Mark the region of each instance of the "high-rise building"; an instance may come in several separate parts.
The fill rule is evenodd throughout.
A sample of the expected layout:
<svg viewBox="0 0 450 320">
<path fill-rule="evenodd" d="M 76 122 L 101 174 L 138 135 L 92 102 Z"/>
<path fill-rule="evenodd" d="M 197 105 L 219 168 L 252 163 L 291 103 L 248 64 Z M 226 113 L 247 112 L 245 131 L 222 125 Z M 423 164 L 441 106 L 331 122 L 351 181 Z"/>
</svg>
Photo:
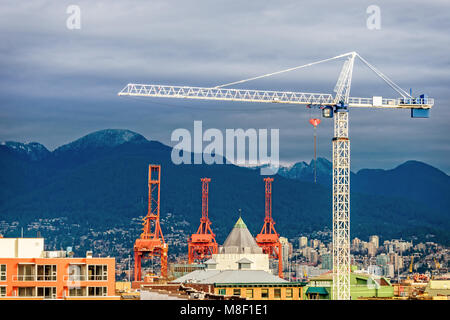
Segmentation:
<svg viewBox="0 0 450 320">
<path fill-rule="evenodd" d="M 299 238 L 299 247 L 302 248 L 307 246 L 308 242 L 308 241 L 307 237 L 303 236 Z"/>
<path fill-rule="evenodd" d="M 399 255 L 396 253 L 390 253 L 389 256 L 389 260 L 391 264 L 393 264 L 395 270 L 401 270 L 403 267 L 403 258 Z"/>
<path fill-rule="evenodd" d="M 333 268 L 333 264 L 332 255 L 331 253 L 327 253 L 322 255 L 321 254 L 322 265 L 322 269 L 332 270 Z"/>
<path fill-rule="evenodd" d="M 359 251 L 361 248 L 361 240 L 359 238 L 355 237 L 352 241 L 352 250 Z"/>
<path fill-rule="evenodd" d="M 370 235 L 369 242 L 373 243 L 376 249 L 380 248 L 379 247 L 379 237 L 376 235 L 372 235 L 371 237 Z"/>
<path fill-rule="evenodd" d="M 384 276 L 391 278 L 395 277 L 394 276 L 394 266 L 392 264 L 388 264 L 383 266 L 383 272 Z"/>
<path fill-rule="evenodd" d="M 314 239 L 312 242 L 312 247 L 316 249 L 317 248 L 320 246 L 321 241 L 317 239 Z"/>
<path fill-rule="evenodd" d="M 366 248 L 368 252 L 368 255 L 373 257 L 374 255 L 375 257 L 376 251 L 377 251 L 374 243 L 373 242 L 370 242 L 366 243 Z"/>
<path fill-rule="evenodd" d="M 282 258 L 284 269 L 287 270 L 289 266 L 289 258 L 292 253 L 292 247 L 287 238 L 283 237 L 279 237 L 279 240 L 282 246 Z"/>
<path fill-rule="evenodd" d="M 310 262 L 314 265 L 316 265 L 318 262 L 318 258 L 319 258 L 318 254 L 316 250 L 312 250 L 311 253 L 310 258 Z"/>
<path fill-rule="evenodd" d="M 381 254 L 376 257 L 376 264 L 380 266 L 385 266 L 387 265 L 389 261 L 389 257 L 384 253 Z"/>
</svg>

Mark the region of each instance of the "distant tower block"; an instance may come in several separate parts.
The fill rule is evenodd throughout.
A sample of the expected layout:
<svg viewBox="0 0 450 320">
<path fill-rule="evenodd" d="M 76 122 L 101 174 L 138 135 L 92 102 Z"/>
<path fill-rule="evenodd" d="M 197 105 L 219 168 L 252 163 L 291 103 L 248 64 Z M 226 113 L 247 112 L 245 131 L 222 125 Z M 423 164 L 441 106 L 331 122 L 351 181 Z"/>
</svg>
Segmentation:
<svg viewBox="0 0 450 320">
<path fill-rule="evenodd" d="M 273 178 L 264 178 L 265 184 L 265 215 L 264 224 L 260 233 L 256 236 L 256 240 L 257 244 L 261 247 L 264 253 L 268 254 L 270 258 L 277 259 L 278 261 L 278 276 L 282 278 L 283 277 L 282 256 L 282 246 L 279 240 L 279 235 L 276 231 L 274 227 L 275 222 L 272 217 L 272 186 Z"/>
<path fill-rule="evenodd" d="M 201 178 L 202 186 L 202 216 L 200 220 L 200 225 L 196 233 L 192 234 L 188 241 L 188 263 L 190 264 L 194 262 L 194 260 L 202 260 L 210 257 L 214 254 L 218 254 L 218 245 L 215 239 L 215 235 L 212 231 L 211 226 L 211 222 L 208 217 L 208 206 L 209 186 L 210 178 Z"/>
<path fill-rule="evenodd" d="M 167 277 L 167 264 L 168 246 L 164 240 L 160 225 L 160 189 L 161 169 L 161 165 L 149 165 L 149 173 L 148 184 L 149 188 L 148 209 L 148 213 L 143 219 L 143 231 L 139 238 L 135 241 L 134 250 L 135 263 L 134 274 L 134 281 L 142 281 L 141 264 L 141 259 L 151 259 L 156 256 L 160 258 L 161 264 L 161 277 Z"/>
</svg>

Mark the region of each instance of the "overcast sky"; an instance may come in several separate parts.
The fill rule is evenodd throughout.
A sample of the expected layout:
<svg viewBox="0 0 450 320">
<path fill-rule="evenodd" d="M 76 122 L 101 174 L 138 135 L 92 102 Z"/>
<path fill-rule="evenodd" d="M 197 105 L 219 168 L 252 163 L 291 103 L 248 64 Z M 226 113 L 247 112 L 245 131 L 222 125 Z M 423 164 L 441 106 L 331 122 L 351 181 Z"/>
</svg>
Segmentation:
<svg viewBox="0 0 450 320">
<path fill-rule="evenodd" d="M 408 110 L 351 110 L 350 123 L 352 170 L 364 168 L 392 168 L 407 160 L 413 159 L 426 162 L 450 173 L 450 134 L 449 130 L 450 76 L 450 1 L 241 1 L 154 1 L 91 1 L 35 0 L 31 1 L 3 0 L 0 4 L 0 140 L 35 141 L 42 143 L 51 150 L 93 131 L 108 128 L 121 128 L 133 130 L 152 140 L 174 145 L 169 138 L 175 128 L 193 129 L 193 120 L 203 120 L 203 128 L 269 128 L 280 128 L 280 156 L 283 163 L 310 161 L 313 155 L 313 130 L 308 121 L 310 114 L 305 107 L 165 99 L 118 97 L 117 93 L 129 82 L 213 86 L 315 61 L 355 50 L 407 91 L 412 88 L 414 94 L 426 93 L 437 100 L 429 119 L 411 119 Z M 240 85 L 246 88 L 332 93 L 343 60 Z M 360 62 L 356 60 L 351 96 L 370 97 L 377 95 L 394 98 L 399 96 Z M 325 118 L 319 126 L 319 156 L 331 158 L 332 121 Z M 72 4 L 79 5 L 81 12 L 81 29 L 70 30 L 66 27 L 67 7 Z M 381 30 L 368 30 L 366 22 L 369 16 L 366 10 L 369 5 L 378 5 L 381 11 Z"/>
</svg>

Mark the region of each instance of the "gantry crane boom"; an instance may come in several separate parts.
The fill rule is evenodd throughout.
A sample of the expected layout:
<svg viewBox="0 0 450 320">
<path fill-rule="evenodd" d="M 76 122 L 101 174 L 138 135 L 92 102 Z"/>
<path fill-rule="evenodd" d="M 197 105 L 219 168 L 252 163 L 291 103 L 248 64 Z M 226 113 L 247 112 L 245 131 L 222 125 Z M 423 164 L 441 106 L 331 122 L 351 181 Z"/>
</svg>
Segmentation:
<svg viewBox="0 0 450 320">
<path fill-rule="evenodd" d="M 330 58 L 287 69 L 213 87 L 201 87 L 179 86 L 152 84 L 129 84 L 117 94 L 121 96 L 134 96 L 229 101 L 271 103 L 320 106 L 323 110 L 323 116 L 329 118 L 334 117 L 334 136 L 332 140 L 333 150 L 333 205 L 333 298 L 339 300 L 350 300 L 350 155 L 350 143 L 348 131 L 349 125 L 348 114 L 349 108 L 359 107 L 365 108 L 400 109 L 411 109 L 411 117 L 428 117 L 429 110 L 434 104 L 434 100 L 425 95 L 415 98 L 401 88 L 380 71 L 355 52 L 350 52 Z M 346 58 L 334 90 L 335 94 L 294 92 L 240 89 L 224 88 L 229 86 L 288 72 L 340 58 Z M 402 97 L 388 100 L 377 95 L 370 98 L 362 98 L 350 97 L 350 91 L 354 62 L 357 57 Z"/>
</svg>

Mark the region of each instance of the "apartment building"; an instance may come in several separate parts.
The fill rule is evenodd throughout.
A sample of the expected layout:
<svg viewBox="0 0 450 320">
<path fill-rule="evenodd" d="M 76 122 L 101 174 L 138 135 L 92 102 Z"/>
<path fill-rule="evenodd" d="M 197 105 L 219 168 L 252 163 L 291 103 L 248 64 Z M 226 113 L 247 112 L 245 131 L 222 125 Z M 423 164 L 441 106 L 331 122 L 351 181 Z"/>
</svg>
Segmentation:
<svg viewBox="0 0 450 320">
<path fill-rule="evenodd" d="M 31 300 L 54 299 L 73 299 L 78 300 L 85 299 L 106 300 L 119 298 L 115 293 L 115 258 L 93 258 L 91 251 L 83 258 L 73 258 L 68 251 L 44 251 L 44 238 L 0 238 L 0 299 L 22 299 Z"/>
</svg>

